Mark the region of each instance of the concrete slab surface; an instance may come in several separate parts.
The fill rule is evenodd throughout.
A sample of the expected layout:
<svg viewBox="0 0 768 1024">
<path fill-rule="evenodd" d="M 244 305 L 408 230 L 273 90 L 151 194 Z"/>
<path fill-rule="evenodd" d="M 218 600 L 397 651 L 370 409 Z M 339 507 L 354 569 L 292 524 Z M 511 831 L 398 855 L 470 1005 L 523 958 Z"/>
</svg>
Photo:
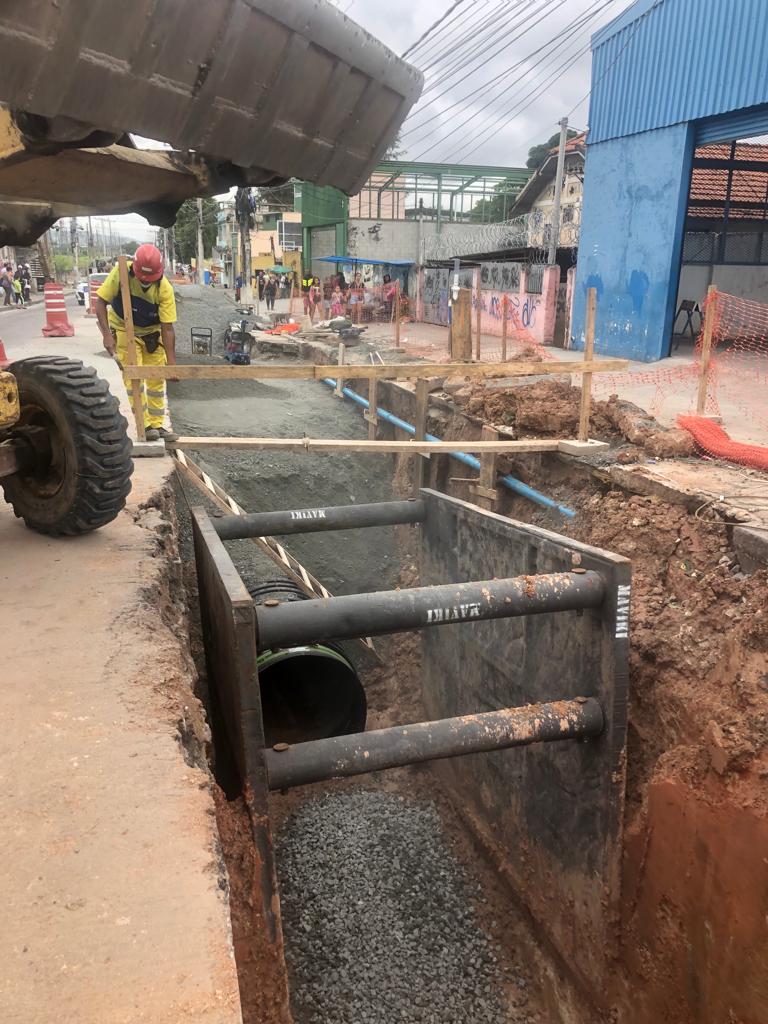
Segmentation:
<svg viewBox="0 0 768 1024">
<path fill-rule="evenodd" d="M 0 740 L 0 773 L 5 806 L 1 842 L 3 926 L 0 932 L 0 1018 L 9 1024 L 179 1024 L 239 1024 L 241 1013 L 231 939 L 226 876 L 219 852 L 210 777 L 200 752 L 207 725 L 192 691 L 193 676 L 178 602 L 178 564 L 164 511 L 171 460 L 137 461 L 129 507 L 111 525 L 80 539 L 50 539 L 30 532 L 0 502 L 0 606 L 4 724 Z M 140 508 L 141 503 L 161 495 L 160 507 Z"/>
</svg>

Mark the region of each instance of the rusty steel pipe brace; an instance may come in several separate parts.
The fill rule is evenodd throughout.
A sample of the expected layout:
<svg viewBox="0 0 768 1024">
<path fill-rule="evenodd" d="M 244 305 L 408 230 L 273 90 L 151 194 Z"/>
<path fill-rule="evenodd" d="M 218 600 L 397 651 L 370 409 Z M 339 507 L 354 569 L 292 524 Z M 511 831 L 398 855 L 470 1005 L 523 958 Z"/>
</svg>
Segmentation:
<svg viewBox="0 0 768 1024">
<path fill-rule="evenodd" d="M 274 748 L 262 750 L 271 790 L 284 790 L 301 785 L 399 767 L 421 762 L 546 742 L 592 738 L 599 736 L 604 729 L 604 714 L 597 699 L 580 697 L 574 699 L 527 706 L 389 728 L 290 745 L 278 743 Z"/>
<path fill-rule="evenodd" d="M 422 499 L 342 506 L 235 515 L 212 519 L 213 528 L 222 540 L 229 540 L 267 536 L 284 536 L 297 534 L 405 524 L 420 524 L 426 519 L 426 506 Z"/>
<path fill-rule="evenodd" d="M 593 608 L 602 605 L 605 587 L 602 575 L 593 571 L 577 571 L 526 576 L 506 579 L 445 585 L 336 597 L 325 600 L 263 604 L 256 607 L 258 647 L 260 651 L 281 647 L 399 632 L 407 630 L 532 614 Z"/>
</svg>

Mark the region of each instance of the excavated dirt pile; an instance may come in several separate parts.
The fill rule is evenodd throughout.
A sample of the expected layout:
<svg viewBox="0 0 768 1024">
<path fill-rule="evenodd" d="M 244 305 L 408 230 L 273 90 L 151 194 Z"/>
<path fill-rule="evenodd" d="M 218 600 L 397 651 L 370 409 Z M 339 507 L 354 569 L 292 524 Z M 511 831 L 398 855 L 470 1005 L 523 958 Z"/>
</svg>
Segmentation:
<svg viewBox="0 0 768 1024">
<path fill-rule="evenodd" d="M 766 752 L 768 727 L 768 571 L 745 576 L 729 549 L 723 524 L 701 522 L 680 507 L 671 506 L 654 497 L 628 496 L 620 490 L 588 497 L 571 532 L 581 540 L 631 558 L 633 574 L 630 665 L 632 693 L 629 774 L 631 800 L 641 802 L 643 784 L 654 770 L 700 785 L 710 773 L 745 775 Z M 755 777 L 754 799 L 767 803 L 764 782 Z"/>
<path fill-rule="evenodd" d="M 463 383 L 453 394 L 454 403 L 468 415 L 477 417 L 493 425 L 511 427 L 521 438 L 532 435 L 574 437 L 578 429 L 581 395 L 581 389 L 561 381 L 552 380 L 519 387 L 486 386 L 483 382 L 471 384 Z M 611 441 L 626 441 L 653 456 L 662 458 L 692 455 L 695 449 L 691 436 L 685 431 L 665 428 L 637 406 L 612 396 L 609 401 L 593 401 L 590 422 L 590 433 L 593 438 Z M 623 452 L 622 461 L 635 461 L 643 452 Z"/>
</svg>

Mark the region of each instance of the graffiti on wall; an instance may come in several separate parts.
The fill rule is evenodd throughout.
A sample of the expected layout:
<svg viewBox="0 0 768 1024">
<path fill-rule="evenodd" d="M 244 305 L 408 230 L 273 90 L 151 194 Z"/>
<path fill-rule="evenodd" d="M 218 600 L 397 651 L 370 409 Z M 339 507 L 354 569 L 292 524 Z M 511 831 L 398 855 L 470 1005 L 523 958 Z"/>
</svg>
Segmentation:
<svg viewBox="0 0 768 1024">
<path fill-rule="evenodd" d="M 521 264 L 515 263 L 486 262 L 481 264 L 480 275 L 481 289 L 509 292 L 519 290 L 521 277 Z"/>
</svg>

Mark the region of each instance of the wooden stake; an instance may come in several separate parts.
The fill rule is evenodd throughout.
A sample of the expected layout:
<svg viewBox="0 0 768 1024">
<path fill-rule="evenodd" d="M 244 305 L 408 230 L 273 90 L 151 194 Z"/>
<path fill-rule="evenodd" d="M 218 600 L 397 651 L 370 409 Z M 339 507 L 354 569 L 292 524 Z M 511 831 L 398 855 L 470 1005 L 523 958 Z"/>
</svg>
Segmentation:
<svg viewBox="0 0 768 1024">
<path fill-rule="evenodd" d="M 477 362 L 481 362 L 481 315 L 482 311 L 481 304 L 481 291 L 479 285 L 476 292 L 476 335 L 475 358 Z"/>
<path fill-rule="evenodd" d="M 508 296 L 504 293 L 502 300 L 502 329 L 501 352 L 501 361 L 505 362 L 507 358 L 507 344 L 508 322 Z"/>
<path fill-rule="evenodd" d="M 416 431 L 415 436 L 415 442 L 425 442 L 429 400 L 429 382 L 425 379 L 421 379 L 416 382 L 416 408 L 414 422 Z M 415 486 L 417 491 L 424 486 L 428 455 L 421 454 L 417 459 L 417 466 Z"/>
<path fill-rule="evenodd" d="M 709 375 L 711 363 L 711 355 L 715 321 L 716 285 L 709 285 L 706 303 L 699 378 L 699 383 L 697 401 L 697 414 L 701 416 L 705 414 L 709 383 Z"/>
<path fill-rule="evenodd" d="M 400 347 L 401 329 L 401 312 L 400 289 L 400 282 L 398 278 L 396 285 L 394 308 L 395 323 L 394 342 L 395 348 Z"/>
<path fill-rule="evenodd" d="M 496 488 L 498 454 L 494 452 L 484 452 L 480 458 L 481 467 L 478 481 L 471 486 L 470 490 L 476 500 L 478 506 L 487 510 L 493 511 L 498 500 L 498 492 Z M 485 423 L 482 428 L 481 441 L 497 441 L 499 437 L 497 430 Z"/>
<path fill-rule="evenodd" d="M 363 414 L 368 423 L 368 439 L 372 441 L 376 441 L 377 433 L 378 417 L 377 413 L 378 405 L 378 380 L 375 378 L 369 381 L 368 395 L 369 409 L 365 410 Z"/>
<path fill-rule="evenodd" d="M 137 363 L 137 350 L 133 318 L 127 261 L 126 256 L 119 256 L 119 276 L 121 291 L 127 348 L 128 361 L 134 367 Z M 145 441 L 146 437 L 144 421 L 144 412 L 141 381 L 136 378 L 130 377 L 130 395 L 138 441 Z"/>
<path fill-rule="evenodd" d="M 338 364 L 339 370 L 337 376 L 336 386 L 334 390 L 334 395 L 340 398 L 344 397 L 343 392 L 344 382 L 341 376 L 341 368 L 344 364 L 345 356 L 345 345 L 343 342 L 339 342 L 338 353 Z"/>
<path fill-rule="evenodd" d="M 589 288 L 587 296 L 587 301 L 584 356 L 585 362 L 592 362 L 594 355 L 596 310 L 597 302 L 597 292 L 595 288 Z M 589 432 L 591 406 L 592 372 L 585 372 L 582 377 L 582 389 L 578 440 L 583 441 L 588 440 Z"/>
<path fill-rule="evenodd" d="M 470 364 L 472 357 L 471 289 L 460 288 L 452 307 L 451 340 L 451 357 L 455 362 L 464 361 Z"/>
</svg>

